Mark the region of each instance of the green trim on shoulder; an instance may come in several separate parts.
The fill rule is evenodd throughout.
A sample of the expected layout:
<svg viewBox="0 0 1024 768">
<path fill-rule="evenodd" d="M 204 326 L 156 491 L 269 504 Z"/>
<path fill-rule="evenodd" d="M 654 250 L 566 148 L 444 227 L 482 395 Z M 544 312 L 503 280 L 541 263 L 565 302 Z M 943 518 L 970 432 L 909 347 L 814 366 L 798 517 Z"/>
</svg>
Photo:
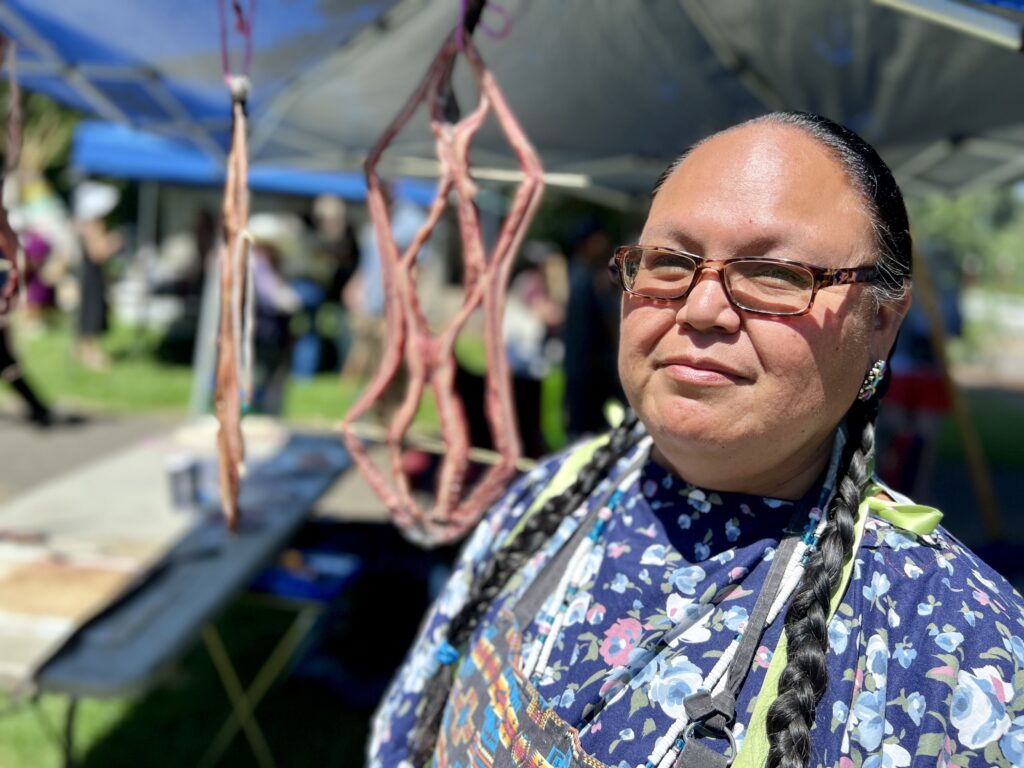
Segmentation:
<svg viewBox="0 0 1024 768">
<path fill-rule="evenodd" d="M 886 490 L 882 486 L 872 483 L 867 487 L 867 497 L 865 501 L 870 512 L 898 528 L 908 531 L 917 535 L 930 535 L 936 529 L 944 514 L 938 509 L 929 506 L 893 501 L 879 496 Z"/>
</svg>

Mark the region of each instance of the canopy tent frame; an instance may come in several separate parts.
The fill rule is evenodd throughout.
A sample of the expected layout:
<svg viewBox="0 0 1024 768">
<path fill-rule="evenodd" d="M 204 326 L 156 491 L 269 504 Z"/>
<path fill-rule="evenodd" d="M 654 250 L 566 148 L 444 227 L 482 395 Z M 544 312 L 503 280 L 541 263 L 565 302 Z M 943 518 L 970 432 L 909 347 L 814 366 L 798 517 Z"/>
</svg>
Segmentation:
<svg viewBox="0 0 1024 768">
<path fill-rule="evenodd" d="M 226 153 L 202 124 L 193 120 L 188 111 L 166 86 L 156 70 L 142 66 L 119 66 L 88 64 L 79 64 L 64 56 L 42 36 L 8 4 L 0 4 L 0 20 L 22 44 L 31 48 L 41 60 L 18 62 L 23 74 L 43 74 L 64 77 L 68 85 L 74 89 L 81 98 L 93 106 L 97 114 L 112 121 L 136 126 L 135 121 L 93 84 L 92 78 L 136 84 L 142 86 L 156 103 L 160 105 L 172 119 L 166 127 L 167 132 L 187 135 L 205 152 L 223 163 Z"/>
</svg>

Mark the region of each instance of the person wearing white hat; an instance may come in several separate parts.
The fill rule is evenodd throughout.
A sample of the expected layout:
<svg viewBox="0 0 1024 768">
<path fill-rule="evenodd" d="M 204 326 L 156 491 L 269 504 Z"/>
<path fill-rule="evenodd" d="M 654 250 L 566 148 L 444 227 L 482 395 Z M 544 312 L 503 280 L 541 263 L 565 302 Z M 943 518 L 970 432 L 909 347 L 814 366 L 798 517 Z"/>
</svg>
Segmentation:
<svg viewBox="0 0 1024 768">
<path fill-rule="evenodd" d="M 121 234 L 109 230 L 104 219 L 113 211 L 121 197 L 116 187 L 93 181 L 84 181 L 76 187 L 73 197 L 73 211 L 77 229 L 83 248 L 80 282 L 80 296 L 77 357 L 87 367 L 98 370 L 107 369 L 110 361 L 100 346 L 100 340 L 108 326 L 104 267 L 107 261 L 122 248 Z"/>
</svg>

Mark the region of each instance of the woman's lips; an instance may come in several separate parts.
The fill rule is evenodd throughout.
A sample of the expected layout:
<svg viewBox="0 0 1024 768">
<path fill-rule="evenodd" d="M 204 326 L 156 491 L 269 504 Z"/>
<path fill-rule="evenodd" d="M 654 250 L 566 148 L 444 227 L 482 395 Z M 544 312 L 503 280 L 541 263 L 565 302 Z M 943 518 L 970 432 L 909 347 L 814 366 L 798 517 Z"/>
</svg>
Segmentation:
<svg viewBox="0 0 1024 768">
<path fill-rule="evenodd" d="M 685 383 L 704 386 L 731 385 L 743 381 L 745 377 L 716 362 L 695 360 L 671 360 L 663 362 L 661 367 L 670 378 Z"/>
</svg>

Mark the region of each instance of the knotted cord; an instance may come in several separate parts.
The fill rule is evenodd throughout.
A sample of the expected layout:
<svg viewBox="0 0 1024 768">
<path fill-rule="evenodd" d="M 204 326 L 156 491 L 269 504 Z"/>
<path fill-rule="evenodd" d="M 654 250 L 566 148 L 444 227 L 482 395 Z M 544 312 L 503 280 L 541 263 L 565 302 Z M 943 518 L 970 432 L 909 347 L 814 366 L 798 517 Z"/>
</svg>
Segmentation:
<svg viewBox="0 0 1024 768">
<path fill-rule="evenodd" d="M 521 452 L 501 327 L 510 268 L 541 197 L 544 176 L 539 159 L 509 108 L 498 85 L 463 28 L 471 14 L 478 21 L 482 3 L 473 8 L 465 10 L 458 26 L 437 54 L 422 81 L 374 147 L 365 164 L 368 186 L 368 205 L 380 251 L 385 295 L 386 349 L 378 372 L 341 424 L 345 442 L 368 483 L 386 504 L 397 524 L 413 538 L 430 545 L 452 541 L 463 535 L 496 499 L 514 473 Z M 402 254 L 392 235 L 387 201 L 377 167 L 383 154 L 422 102 L 427 104 L 441 169 L 437 194 L 425 222 Z M 444 211 L 453 192 L 464 258 L 464 301 L 453 319 L 436 336 L 431 333 L 415 290 L 416 258 Z M 514 151 L 524 175 L 491 253 L 485 253 L 469 160 L 470 142 L 492 111 Z M 487 351 L 486 416 L 498 457 L 468 494 L 463 490 L 469 465 L 469 429 L 462 402 L 454 387 L 456 367 L 454 348 L 456 338 L 472 312 L 483 310 Z M 401 442 L 412 423 L 428 382 L 437 404 L 446 452 L 439 471 L 435 504 L 426 513 L 412 496 L 409 480 L 401 468 Z M 373 405 L 397 376 L 404 360 L 410 375 L 404 398 L 390 425 L 386 439 L 394 483 L 389 483 L 371 460 L 356 434 L 355 421 Z M 468 63 L 479 91 L 479 103 L 471 113 L 460 119 L 453 113 L 449 78 L 457 56 L 461 54 Z"/>
<path fill-rule="evenodd" d="M 251 397 L 251 345 L 252 309 L 250 236 L 245 229 L 249 216 L 248 165 L 246 103 L 248 98 L 251 61 L 253 1 L 250 0 L 248 18 L 237 0 L 232 1 L 237 33 L 244 39 L 244 61 L 242 74 L 233 74 L 229 64 L 225 0 L 219 0 L 224 80 L 232 97 L 232 136 L 227 165 L 223 205 L 224 242 L 219 253 L 220 302 L 215 397 L 215 412 L 219 423 L 218 438 L 218 454 L 221 502 L 229 529 L 235 530 L 238 524 L 240 479 L 244 471 L 244 443 L 241 431 L 243 399 L 247 405 Z M 245 360 L 245 368 L 240 370 L 240 360 Z"/>
</svg>

